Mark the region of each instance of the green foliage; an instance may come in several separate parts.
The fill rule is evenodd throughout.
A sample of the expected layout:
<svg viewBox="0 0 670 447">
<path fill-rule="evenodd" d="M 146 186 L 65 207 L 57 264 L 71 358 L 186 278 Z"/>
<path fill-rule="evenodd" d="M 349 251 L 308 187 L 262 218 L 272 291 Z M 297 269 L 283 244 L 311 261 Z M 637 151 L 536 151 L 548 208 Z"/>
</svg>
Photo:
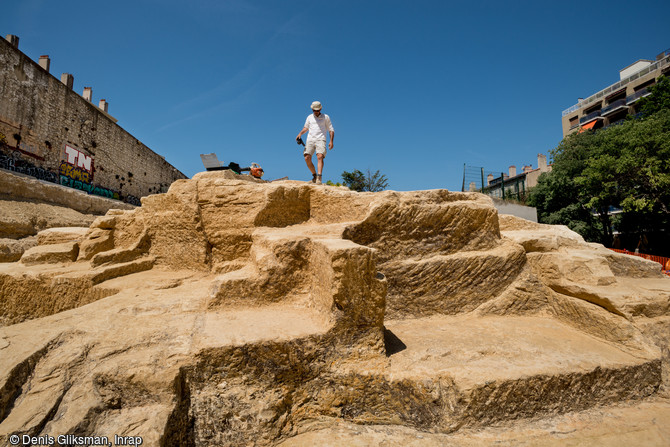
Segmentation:
<svg viewBox="0 0 670 447">
<path fill-rule="evenodd" d="M 666 76 L 660 76 L 656 84 L 647 88 L 651 93 L 651 95 L 640 99 L 638 105 L 642 114 L 645 116 L 651 115 L 661 110 L 665 110 L 670 109 L 670 79 Z"/>
<path fill-rule="evenodd" d="M 540 176 L 537 187 L 530 192 L 529 205 L 537 207 L 540 222 L 566 225 L 591 241 L 597 241 L 609 246 L 612 242 L 612 227 L 615 223 L 620 230 L 638 233 L 669 232 L 670 225 L 670 107 L 659 110 L 643 119 L 627 121 L 623 124 L 596 131 L 590 131 L 569 135 L 551 153 L 553 160 L 553 171 Z M 624 211 L 613 222 L 610 207 L 620 208 Z"/>
<path fill-rule="evenodd" d="M 333 186 L 343 186 L 340 182 L 334 183 L 330 180 L 327 180 L 326 183 L 326 185 Z"/>
<path fill-rule="evenodd" d="M 342 174 L 343 184 L 352 190 L 360 192 L 364 190 L 365 182 L 365 176 L 362 172 L 358 170 L 354 170 L 353 172 L 349 172 L 345 171 Z"/>
<path fill-rule="evenodd" d="M 360 192 L 366 191 L 375 192 L 381 191 L 387 188 L 388 184 L 388 181 L 385 175 L 381 174 L 378 169 L 374 174 L 368 169 L 366 174 L 358 170 L 351 172 L 344 171 L 342 174 L 343 184 L 352 190 Z"/>
</svg>

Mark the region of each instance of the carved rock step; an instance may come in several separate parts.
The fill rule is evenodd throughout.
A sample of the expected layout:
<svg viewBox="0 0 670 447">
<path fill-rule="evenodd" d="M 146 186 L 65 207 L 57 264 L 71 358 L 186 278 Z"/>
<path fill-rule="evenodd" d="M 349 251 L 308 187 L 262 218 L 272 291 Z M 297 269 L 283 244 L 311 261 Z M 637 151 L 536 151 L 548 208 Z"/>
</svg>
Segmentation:
<svg viewBox="0 0 670 447">
<path fill-rule="evenodd" d="M 498 296 L 520 274 L 525 262 L 525 253 L 519 245 L 513 243 L 505 242 L 492 249 L 477 251 L 465 251 L 447 255 L 438 255 L 416 259 L 401 259 L 379 264 L 379 270 L 387 277 L 389 281 L 386 313 L 387 317 L 395 319 L 429 316 L 435 314 L 455 314 L 473 310 L 481 304 Z"/>
<path fill-rule="evenodd" d="M 42 202 L 42 198 L 36 198 L 38 203 L 25 201 L 6 200 L 0 197 L 0 238 L 20 238 L 37 234 L 41 230 L 54 227 L 87 226 L 91 224 L 95 217 L 89 214 L 83 214 L 94 211 L 77 212 L 73 208 L 66 206 L 60 206 Z M 0 176 L 0 193 L 5 197 L 17 197 L 24 196 L 27 190 L 20 188 L 16 191 L 3 191 L 3 185 L 8 181 L 7 177 L 12 174 L 4 170 Z M 72 189 L 53 185 L 61 190 L 70 190 Z"/>
<path fill-rule="evenodd" d="M 419 407 L 405 406 L 413 414 L 402 415 L 403 405 L 396 405 L 396 412 L 385 409 L 394 406 L 393 401 L 373 402 L 368 399 L 367 407 L 349 411 L 355 422 L 379 423 L 398 423 L 384 418 L 385 411 L 405 424 L 429 431 L 449 432 L 459 428 L 485 426 L 507 420 L 577 411 L 596 405 L 647 397 L 655 392 L 661 384 L 661 354 L 657 348 L 649 346 L 634 356 L 621 350 L 615 345 L 585 334 L 557 321 L 543 317 L 476 317 L 466 315 L 386 322 L 393 342 L 386 345 L 391 354 L 389 363 L 381 372 L 383 380 L 388 382 L 386 399 L 394 395 L 408 399 Z M 380 372 L 376 364 L 369 369 L 352 366 L 351 373 L 375 376 Z M 345 407 L 366 400 L 354 395 L 343 397 Z M 422 419 L 416 419 L 416 414 L 427 415 Z M 375 407 L 383 414 L 375 415 Z"/>
<path fill-rule="evenodd" d="M 193 342 L 193 351 L 226 346 L 238 346 L 251 345 L 268 341 L 278 341 L 325 334 L 333 325 L 314 310 L 275 304 L 256 308 L 244 308 L 204 313 L 199 322 L 198 332 Z"/>
<path fill-rule="evenodd" d="M 338 422 L 327 428 L 320 428 L 297 435 L 277 445 L 281 447 L 310 447 L 316 445 L 323 447 L 351 446 L 356 447 L 440 447 L 444 446 L 461 447 L 524 446 L 562 447 L 567 446 L 594 447 L 608 446 L 613 447 L 643 446 L 648 447 L 666 447 L 670 442 L 670 425 L 664 422 L 670 420 L 670 400 L 655 399 L 647 402 L 637 402 L 632 405 L 614 405 L 533 421 L 516 421 L 510 424 L 482 429 L 464 429 L 452 434 L 441 434 L 429 433 L 395 425 L 360 425 Z"/>
<path fill-rule="evenodd" d="M 596 368 L 620 368 L 646 363 L 659 358 L 661 352 L 649 345 L 644 356 L 633 357 L 616 346 L 586 334 L 551 318 L 526 316 L 486 317 L 464 315 L 451 317 L 446 316 L 400 321 L 387 321 L 384 326 L 408 347 L 390 356 L 390 365 L 386 370 L 387 375 L 394 378 L 409 377 L 427 372 L 450 375 L 462 389 L 470 389 L 485 382 L 517 379 L 522 371 L 524 376 L 545 375 L 590 371 Z"/>
<path fill-rule="evenodd" d="M 0 273 L 0 286 L 2 293 L 0 304 L 0 326 L 19 323 L 28 319 L 44 317 L 87 304 L 117 293 L 119 289 L 97 286 L 104 281 L 152 269 L 155 259 L 150 256 L 128 262 L 103 266 L 95 269 L 88 269 L 86 263 L 73 264 L 75 268 L 66 269 L 58 265 L 53 265 L 52 270 L 44 270 L 42 265 L 34 266 L 18 264 Z M 61 246 L 74 245 L 71 243 L 40 246 L 34 248 L 39 249 L 57 248 L 56 254 L 62 252 Z"/>
<path fill-rule="evenodd" d="M 64 243 L 69 242 L 79 242 L 85 237 L 89 227 L 57 227 L 40 231 L 37 235 L 38 245 L 47 245 Z"/>
<path fill-rule="evenodd" d="M 357 244 L 351 241 L 313 234 L 308 237 L 288 237 L 281 231 L 257 231 L 253 237 L 252 262 L 238 269 L 217 276 L 210 289 L 210 300 L 208 304 L 210 309 L 250 306 L 262 306 L 274 303 L 298 304 L 317 311 L 329 320 L 336 319 L 343 325 L 352 327 L 371 324 L 381 330 L 383 322 L 386 285 L 385 277 L 377 272 L 374 250 Z"/>
<path fill-rule="evenodd" d="M 4 445 L 9 434 L 19 430 L 33 430 L 38 433 L 67 433 L 75 426 L 95 427 L 95 432 L 112 438 L 115 433 L 132 433 L 144 437 L 145 445 L 157 445 L 174 406 L 174 381 L 180 366 L 194 362 L 195 355 L 213 348 L 249 346 L 272 342 L 288 342 L 296 338 L 319 336 L 327 332 L 332 326 L 312 309 L 275 305 L 253 308 L 210 311 L 207 306 L 208 277 L 190 272 L 177 272 L 158 269 L 115 278 L 105 282 L 102 286 L 121 290 L 118 294 L 57 315 L 0 328 L 0 435 L 0 445 Z"/>
<path fill-rule="evenodd" d="M 142 258 L 127 262 L 100 267 L 91 271 L 90 280 L 94 285 L 110 279 L 135 273 L 152 269 L 156 259 L 152 256 L 146 256 Z"/>
<path fill-rule="evenodd" d="M 210 350 L 201 356 L 202 362 L 192 369 L 188 381 L 191 387 L 190 414 L 195 415 L 195 445 L 211 446 L 240 445 L 243 439 L 253 439 L 257 445 L 270 445 L 287 434 L 283 429 L 293 427 L 300 433 L 339 423 L 374 424 L 403 426 L 402 430 L 418 430 L 434 433 L 450 433 L 467 428 L 481 428 L 526 418 L 550 417 L 603 405 L 644 398 L 655 393 L 661 382 L 660 352 L 654 347 L 645 347 L 632 356 L 615 345 L 587 335 L 548 317 L 481 317 L 465 315 L 453 317 L 439 317 L 389 322 L 386 345 L 390 358 L 360 357 L 333 363 L 318 354 L 318 343 L 326 347 L 325 338 L 304 338 L 288 344 L 276 343 L 243 346 L 238 349 Z"/>
<path fill-rule="evenodd" d="M 47 263 L 66 263 L 75 261 L 79 252 L 79 244 L 76 242 L 64 242 L 64 243 L 45 245 L 39 245 L 25 251 L 21 258 L 20 262 L 27 265 L 31 265 Z"/>
</svg>

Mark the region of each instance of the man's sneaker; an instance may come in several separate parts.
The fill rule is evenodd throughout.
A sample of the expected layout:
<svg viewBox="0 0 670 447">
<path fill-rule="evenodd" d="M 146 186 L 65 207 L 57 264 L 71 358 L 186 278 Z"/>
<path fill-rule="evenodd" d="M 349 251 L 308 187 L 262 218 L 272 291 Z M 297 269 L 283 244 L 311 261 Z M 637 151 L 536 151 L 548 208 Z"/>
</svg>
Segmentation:
<svg viewBox="0 0 670 447">
<path fill-rule="evenodd" d="M 316 178 L 316 184 L 322 184 L 322 177 L 321 175 L 317 175 Z"/>
<path fill-rule="evenodd" d="M 313 174 L 312 180 L 311 181 L 312 183 L 316 183 L 317 178 L 317 174 Z"/>
</svg>

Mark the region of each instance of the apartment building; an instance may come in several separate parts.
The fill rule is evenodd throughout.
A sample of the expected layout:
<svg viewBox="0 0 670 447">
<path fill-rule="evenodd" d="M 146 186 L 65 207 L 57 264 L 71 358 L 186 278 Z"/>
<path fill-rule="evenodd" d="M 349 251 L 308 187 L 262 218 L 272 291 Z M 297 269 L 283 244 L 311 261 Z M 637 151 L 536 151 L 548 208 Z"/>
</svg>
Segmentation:
<svg viewBox="0 0 670 447">
<path fill-rule="evenodd" d="M 497 177 L 492 173 L 488 174 L 486 180 L 486 186 L 482 191 L 483 193 L 493 197 L 504 199 L 524 200 L 529 190 L 537 185 L 539 176 L 545 172 L 551 172 L 552 166 L 547 164 L 547 157 L 543 154 L 537 154 L 538 167 L 533 169 L 532 165 L 526 165 L 522 167 L 522 172 L 518 173 L 515 165 L 510 166 L 508 174 L 502 173 Z"/>
<path fill-rule="evenodd" d="M 670 48 L 656 56 L 656 61 L 641 59 L 619 71 L 620 80 L 585 99 L 579 98 L 578 103 L 562 112 L 562 122 L 563 136 L 585 129 L 596 129 L 608 126 L 624 119 L 627 115 L 639 113 L 638 101 L 643 97 L 649 95 L 648 87 L 656 83 L 657 79 L 662 75 L 670 76 Z"/>
</svg>

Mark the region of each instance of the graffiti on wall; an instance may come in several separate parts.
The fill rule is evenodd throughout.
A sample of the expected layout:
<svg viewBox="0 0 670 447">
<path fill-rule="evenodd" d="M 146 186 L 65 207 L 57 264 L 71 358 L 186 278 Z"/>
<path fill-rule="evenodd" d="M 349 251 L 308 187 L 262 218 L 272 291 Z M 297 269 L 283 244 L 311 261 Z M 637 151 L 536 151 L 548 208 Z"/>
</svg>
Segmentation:
<svg viewBox="0 0 670 447">
<path fill-rule="evenodd" d="M 0 168 L 20 173 L 34 177 L 38 179 L 54 183 L 58 183 L 58 174 L 34 165 L 26 161 L 19 159 L 15 159 L 3 153 L 0 153 Z"/>
<path fill-rule="evenodd" d="M 141 206 L 141 202 L 140 199 L 132 195 L 126 195 L 124 198 L 124 202 L 137 206 Z"/>
<path fill-rule="evenodd" d="M 16 149 L 25 154 L 44 161 L 43 154 L 41 148 L 30 145 L 23 142 L 19 142 Z"/>
<path fill-rule="evenodd" d="M 81 181 L 86 183 L 90 183 L 92 178 L 91 173 L 83 169 L 73 165 L 63 160 L 60 165 L 60 175 L 71 179 L 77 181 Z"/>
<path fill-rule="evenodd" d="M 112 199 L 120 200 L 133 205 L 140 206 L 141 202 L 137 197 L 130 195 L 122 196 L 119 192 L 96 185 L 90 182 L 91 177 L 91 173 L 86 170 L 90 165 L 91 170 L 93 166 L 91 157 L 89 157 L 90 163 L 86 159 L 82 159 L 83 167 L 68 164 L 64 159 L 61 163 L 59 172 L 54 172 L 44 169 L 33 164 L 14 155 L 0 151 L 0 168 L 28 175 L 38 179 L 87 192 L 89 194 Z"/>
<path fill-rule="evenodd" d="M 64 175 L 60 175 L 60 183 L 61 185 L 87 192 L 87 193 L 99 196 L 113 199 L 118 200 L 123 200 L 118 192 L 99 186 L 95 185 L 91 183 L 78 180 L 68 177 Z"/>
<path fill-rule="evenodd" d="M 92 184 L 93 177 L 94 165 L 93 157 L 67 144 L 65 144 L 63 152 L 63 158 L 59 168 L 61 185 L 87 192 L 87 193 L 103 197 L 121 200 L 120 193 L 97 185 Z"/>
<path fill-rule="evenodd" d="M 86 154 L 85 153 L 66 144 L 64 148 L 63 156 L 63 160 L 61 163 L 61 175 L 65 175 L 76 180 L 92 182 L 94 168 L 93 157 Z M 63 172 L 64 171 L 63 164 L 65 163 L 73 168 L 69 170 L 65 169 L 65 171 L 80 178 L 71 177 Z M 81 176 L 88 173 L 85 181 Z"/>
</svg>

